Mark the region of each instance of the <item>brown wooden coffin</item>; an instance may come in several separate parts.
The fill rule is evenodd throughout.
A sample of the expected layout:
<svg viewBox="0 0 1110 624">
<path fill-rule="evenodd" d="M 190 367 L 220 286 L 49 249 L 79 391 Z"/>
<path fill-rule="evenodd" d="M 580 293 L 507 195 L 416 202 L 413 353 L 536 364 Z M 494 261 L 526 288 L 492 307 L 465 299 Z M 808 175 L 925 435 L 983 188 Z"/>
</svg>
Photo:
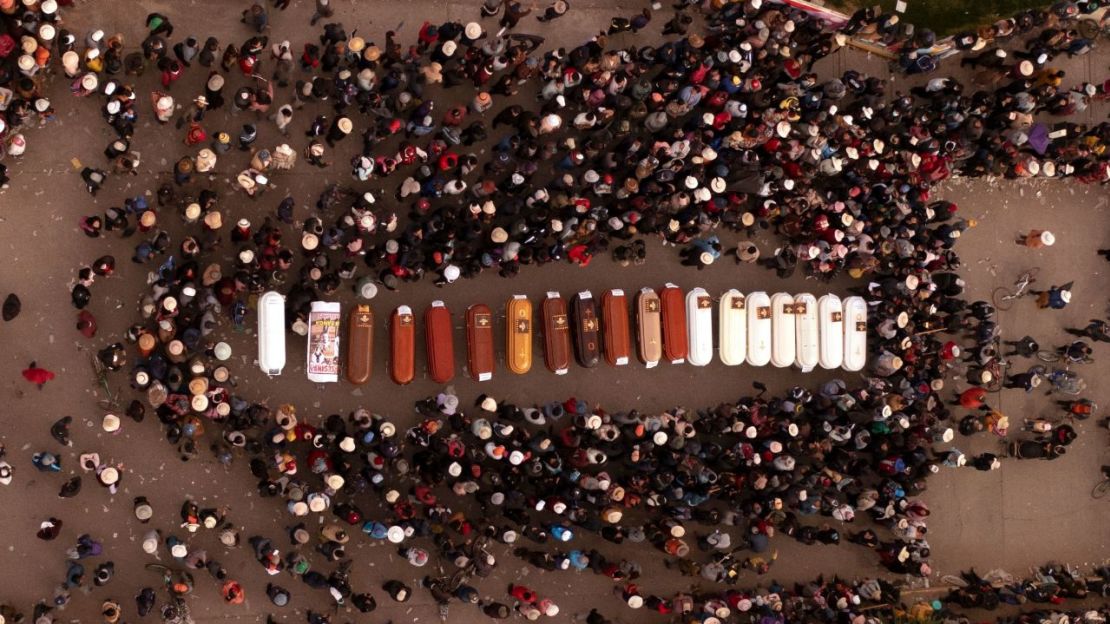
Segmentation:
<svg viewBox="0 0 1110 624">
<path fill-rule="evenodd" d="M 569 370 L 571 355 L 571 329 L 566 302 L 558 292 L 548 292 L 542 306 L 545 366 L 551 371 L 559 375 L 566 374 Z"/>
<path fill-rule="evenodd" d="M 390 375 L 395 383 L 403 385 L 413 381 L 415 374 L 415 321 L 413 313 L 410 307 L 406 305 L 401 305 L 392 314 L 390 323 L 391 337 Z"/>
<path fill-rule="evenodd" d="M 626 365 L 631 359 L 631 338 L 628 302 L 623 290 L 613 289 L 604 294 L 602 300 L 604 355 L 607 362 L 612 366 Z"/>
<path fill-rule="evenodd" d="M 428 372 L 431 379 L 437 383 L 446 383 L 452 380 L 455 374 L 454 365 L 453 330 L 450 312 L 442 301 L 436 300 L 431 303 L 425 312 L 425 336 Z"/>
<path fill-rule="evenodd" d="M 532 363 L 532 325 L 533 321 L 532 306 L 529 300 L 523 295 L 514 295 L 508 302 L 506 308 L 506 360 L 508 369 L 516 374 L 525 374 L 530 370 Z"/>
<path fill-rule="evenodd" d="M 663 341 L 663 352 L 664 358 L 672 363 L 681 363 L 686 359 L 688 352 L 688 342 L 685 301 L 682 290 L 673 284 L 667 283 L 659 293 L 662 312 L 661 318 Z"/>
<path fill-rule="evenodd" d="M 474 304 L 467 309 L 466 320 L 468 353 L 467 358 L 469 373 L 474 380 L 479 382 L 491 379 L 494 371 L 495 361 L 493 338 L 493 317 L 490 308 L 484 304 Z"/>
<path fill-rule="evenodd" d="M 371 378 L 373 365 L 373 335 L 374 317 L 371 307 L 366 304 L 359 304 L 349 313 L 348 328 L 348 339 L 346 376 L 351 383 L 358 385 L 364 384 Z"/>
<path fill-rule="evenodd" d="M 640 360 L 650 368 L 656 366 L 662 358 L 663 354 L 662 348 L 663 344 L 661 322 L 661 304 L 660 299 L 653 289 L 644 287 L 637 296 L 636 307 L 638 340 L 639 346 L 638 353 Z"/>
<path fill-rule="evenodd" d="M 572 300 L 571 309 L 571 320 L 573 327 L 574 347 L 576 359 L 581 366 L 588 368 L 596 367 L 600 358 L 600 340 L 599 321 L 596 302 L 590 291 L 583 291 L 576 294 Z"/>
</svg>

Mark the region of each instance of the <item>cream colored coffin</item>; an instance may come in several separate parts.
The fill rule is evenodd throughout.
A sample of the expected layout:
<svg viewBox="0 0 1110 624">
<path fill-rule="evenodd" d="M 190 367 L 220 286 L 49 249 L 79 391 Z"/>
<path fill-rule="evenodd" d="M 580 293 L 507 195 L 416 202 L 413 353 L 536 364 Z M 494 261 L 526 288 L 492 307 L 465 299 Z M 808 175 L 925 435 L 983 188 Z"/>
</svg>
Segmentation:
<svg viewBox="0 0 1110 624">
<path fill-rule="evenodd" d="M 834 294 L 826 294 L 819 299 L 817 305 L 819 344 L 819 363 L 823 369 L 838 369 L 843 365 L 844 339 L 843 306 L 839 297 Z"/>
<path fill-rule="evenodd" d="M 712 300 L 707 291 L 701 287 L 693 289 L 686 294 L 685 300 L 687 311 L 687 332 L 689 349 L 688 360 L 691 365 L 698 366 L 707 366 L 713 359 L 713 339 Z"/>
<path fill-rule="evenodd" d="M 723 294 L 720 300 L 718 317 L 719 327 L 719 352 L 722 363 L 728 366 L 734 366 L 742 364 L 745 360 L 747 349 L 747 317 L 745 303 L 745 297 L 738 290 L 730 289 Z"/>
<path fill-rule="evenodd" d="M 796 325 L 796 348 L 795 363 L 804 373 L 812 370 L 819 364 L 819 332 L 817 299 L 810 293 L 801 293 L 794 296 L 794 314 Z"/>
<path fill-rule="evenodd" d="M 849 297 L 844 300 L 844 360 L 842 365 L 844 370 L 853 372 L 862 370 L 866 364 L 867 354 L 867 303 L 860 297 Z"/>
<path fill-rule="evenodd" d="M 774 293 L 771 298 L 772 316 L 772 336 L 771 363 L 776 367 L 782 368 L 791 366 L 795 363 L 796 351 L 796 325 L 794 317 L 794 299 L 792 295 L 784 292 Z"/>
<path fill-rule="evenodd" d="M 772 347 L 772 324 L 771 301 L 767 294 L 761 290 L 749 294 L 746 301 L 748 324 L 748 341 L 746 358 L 749 365 L 756 366 L 765 366 L 770 362 Z"/>
</svg>

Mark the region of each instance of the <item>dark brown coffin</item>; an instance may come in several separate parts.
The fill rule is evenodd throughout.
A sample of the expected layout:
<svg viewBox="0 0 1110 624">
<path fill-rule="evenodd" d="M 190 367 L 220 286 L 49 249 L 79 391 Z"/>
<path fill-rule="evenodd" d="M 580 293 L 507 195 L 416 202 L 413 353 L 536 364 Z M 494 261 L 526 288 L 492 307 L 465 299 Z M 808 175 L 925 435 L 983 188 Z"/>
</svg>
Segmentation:
<svg viewBox="0 0 1110 624">
<path fill-rule="evenodd" d="M 575 356 L 579 364 L 586 368 L 596 367 L 600 359 L 600 340 L 599 321 L 596 302 L 589 290 L 578 293 L 573 297 L 571 307 L 571 319 L 573 327 Z"/>
<path fill-rule="evenodd" d="M 627 364 L 631 357 L 631 337 L 628 302 L 623 290 L 614 289 L 605 293 L 602 298 L 602 302 L 604 353 L 605 358 L 609 365 L 616 366 Z"/>
<path fill-rule="evenodd" d="M 557 374 L 566 374 L 569 370 L 571 355 L 571 329 L 566 302 L 558 292 L 548 292 L 542 306 L 545 366 L 551 371 Z"/>
<path fill-rule="evenodd" d="M 493 339 L 493 317 L 490 308 L 484 304 L 474 304 L 467 309 L 466 322 L 468 352 L 467 361 L 470 376 L 476 381 L 484 381 L 492 378 L 495 364 L 495 359 Z"/>
<path fill-rule="evenodd" d="M 659 297 L 652 288 L 642 288 L 637 297 L 636 305 L 637 329 L 639 346 L 638 353 L 640 360 L 650 367 L 657 365 L 663 356 L 662 347 L 661 302 Z"/>
<path fill-rule="evenodd" d="M 390 363 L 390 375 L 395 383 L 403 385 L 413 381 L 415 374 L 415 319 L 410 307 L 402 304 L 391 314 L 390 329 L 391 354 Z"/>
<path fill-rule="evenodd" d="M 680 363 L 685 360 L 688 354 L 688 342 L 685 301 L 683 291 L 673 284 L 668 283 L 659 293 L 662 310 L 663 351 L 665 359 L 673 363 Z"/>
<path fill-rule="evenodd" d="M 364 384 L 371 378 L 373 366 L 373 337 L 374 317 L 371 307 L 366 304 L 359 304 L 349 314 L 347 361 L 346 376 L 351 383 L 358 385 Z"/>
<path fill-rule="evenodd" d="M 455 376 L 454 365 L 453 331 L 450 312 L 442 302 L 437 300 L 432 302 L 425 312 L 425 339 L 426 343 L 428 372 L 431 379 L 437 383 L 447 383 Z"/>
</svg>

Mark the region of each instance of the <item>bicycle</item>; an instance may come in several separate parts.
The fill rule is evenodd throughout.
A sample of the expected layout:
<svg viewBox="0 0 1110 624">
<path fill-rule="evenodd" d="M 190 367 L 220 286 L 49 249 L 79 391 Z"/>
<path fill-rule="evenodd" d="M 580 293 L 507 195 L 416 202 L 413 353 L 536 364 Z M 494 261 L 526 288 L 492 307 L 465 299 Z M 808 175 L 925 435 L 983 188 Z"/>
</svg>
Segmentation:
<svg viewBox="0 0 1110 624">
<path fill-rule="evenodd" d="M 1036 277 L 1039 272 L 1039 267 L 1034 267 L 1025 271 L 1015 280 L 1013 288 L 1002 286 L 996 287 L 992 293 L 992 300 L 997 310 L 1008 311 L 1014 304 L 1016 300 L 1030 294 L 1030 286 L 1036 281 Z"/>
<path fill-rule="evenodd" d="M 1036 356 L 1040 361 L 1051 363 L 1064 362 L 1066 366 L 1070 366 L 1071 364 L 1090 363 L 1093 361 L 1089 356 L 1078 359 L 1071 358 L 1066 355 L 1066 348 L 1059 348 L 1054 350 L 1041 350 L 1037 352 Z"/>
<path fill-rule="evenodd" d="M 105 398 L 98 400 L 98 407 L 102 410 L 109 412 L 115 412 L 120 410 L 120 401 L 121 391 L 117 389 L 117 393 L 113 393 L 108 382 L 108 370 L 100 360 L 93 353 L 90 358 L 94 374 L 98 383 L 105 394 Z"/>
</svg>

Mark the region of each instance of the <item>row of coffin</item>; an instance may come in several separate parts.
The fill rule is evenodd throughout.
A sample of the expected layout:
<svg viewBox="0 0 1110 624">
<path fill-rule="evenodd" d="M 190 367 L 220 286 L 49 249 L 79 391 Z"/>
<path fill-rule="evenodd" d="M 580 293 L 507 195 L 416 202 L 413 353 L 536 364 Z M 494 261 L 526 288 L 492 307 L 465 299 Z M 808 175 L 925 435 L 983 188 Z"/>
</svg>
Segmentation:
<svg viewBox="0 0 1110 624">
<path fill-rule="evenodd" d="M 548 292 L 541 304 L 540 322 L 545 367 L 557 374 L 567 374 L 573 358 L 582 367 L 593 368 L 603 358 L 612 366 L 628 365 L 634 353 L 649 369 L 664 361 L 705 366 L 712 361 L 714 349 L 713 300 L 702 287 L 685 293 L 669 283 L 658 292 L 643 287 L 634 297 L 635 328 L 630 321 L 628 296 L 617 288 L 604 293 L 599 304 L 589 291 L 578 292 L 569 303 L 557 292 Z M 745 296 L 735 289 L 725 292 L 719 300 L 717 325 L 720 359 L 725 365 L 796 366 L 806 372 L 820 366 L 827 369 L 862 370 L 866 360 L 867 307 L 863 298 L 798 294 L 754 292 Z M 374 315 L 369 305 L 359 304 L 349 314 L 346 332 L 341 332 L 340 303 L 313 302 L 308 321 L 307 378 L 321 383 L 338 381 L 340 369 L 340 334 L 347 333 L 345 376 L 354 384 L 366 383 L 372 374 Z M 455 377 L 455 348 L 451 313 L 442 301 L 434 301 L 425 309 L 423 323 L 429 378 L 443 384 Z M 259 367 L 270 376 L 280 374 L 285 364 L 285 305 L 281 294 L 267 291 L 259 300 Z M 528 373 L 533 363 L 533 305 L 525 296 L 517 295 L 508 300 L 505 311 L 506 367 L 515 374 Z M 473 380 L 491 380 L 495 367 L 493 311 L 485 304 L 474 304 L 466 310 L 467 369 Z M 415 378 L 416 322 L 412 308 L 401 304 L 390 317 L 390 376 L 395 383 L 407 384 Z"/>
</svg>

